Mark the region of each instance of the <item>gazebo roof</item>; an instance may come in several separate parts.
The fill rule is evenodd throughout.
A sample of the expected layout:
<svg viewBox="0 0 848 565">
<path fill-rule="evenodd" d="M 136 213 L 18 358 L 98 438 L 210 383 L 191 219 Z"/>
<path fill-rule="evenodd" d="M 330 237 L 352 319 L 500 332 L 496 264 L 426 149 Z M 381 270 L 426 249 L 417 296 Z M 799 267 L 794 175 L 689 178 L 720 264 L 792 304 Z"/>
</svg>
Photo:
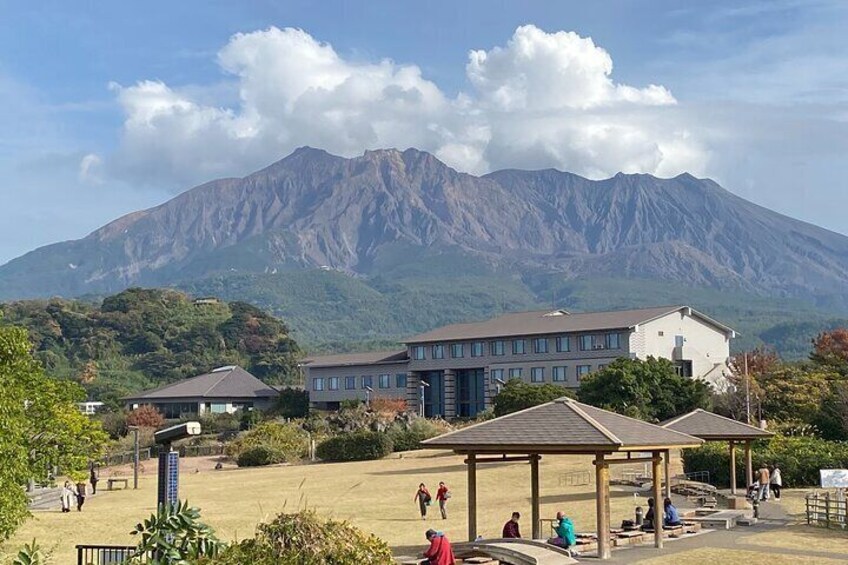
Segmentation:
<svg viewBox="0 0 848 565">
<path fill-rule="evenodd" d="M 669 420 L 661 424 L 662 427 L 710 441 L 733 440 L 752 440 L 770 437 L 774 434 L 757 427 L 700 409 L 696 410 Z"/>
<path fill-rule="evenodd" d="M 645 451 L 698 446 L 704 441 L 690 435 L 587 405 L 568 398 L 561 398 L 554 401 L 517 412 L 430 439 L 421 443 L 428 448 L 442 448 L 462 452 L 487 453 L 581 453 Z"/>
</svg>

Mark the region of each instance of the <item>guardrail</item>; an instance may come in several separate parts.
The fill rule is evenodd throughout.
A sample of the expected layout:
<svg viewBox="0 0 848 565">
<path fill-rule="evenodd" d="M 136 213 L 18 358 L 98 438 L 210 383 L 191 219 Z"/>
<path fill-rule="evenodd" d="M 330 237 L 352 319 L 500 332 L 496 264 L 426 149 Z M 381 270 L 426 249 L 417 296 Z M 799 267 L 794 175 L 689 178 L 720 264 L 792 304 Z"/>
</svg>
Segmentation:
<svg viewBox="0 0 848 565">
<path fill-rule="evenodd" d="M 135 554 L 136 548 L 128 546 L 100 545 L 76 545 L 77 553 L 77 565 L 114 565 L 124 563 Z"/>
<path fill-rule="evenodd" d="M 808 525 L 825 527 L 829 529 L 848 529 L 848 520 L 845 515 L 848 515 L 848 502 L 844 492 L 815 492 L 813 493 L 808 493 L 805 497 L 806 516 Z"/>
<path fill-rule="evenodd" d="M 176 449 L 179 453 L 181 457 L 194 457 L 223 455 L 225 452 L 225 448 L 223 444 L 212 445 L 192 446 L 191 445 L 181 446 Z M 113 454 L 108 455 L 101 460 L 101 465 L 107 467 L 134 463 L 134 453 L 130 451 L 121 453 Z M 158 457 L 159 448 L 156 446 L 139 450 L 139 461 L 143 461 Z"/>
</svg>

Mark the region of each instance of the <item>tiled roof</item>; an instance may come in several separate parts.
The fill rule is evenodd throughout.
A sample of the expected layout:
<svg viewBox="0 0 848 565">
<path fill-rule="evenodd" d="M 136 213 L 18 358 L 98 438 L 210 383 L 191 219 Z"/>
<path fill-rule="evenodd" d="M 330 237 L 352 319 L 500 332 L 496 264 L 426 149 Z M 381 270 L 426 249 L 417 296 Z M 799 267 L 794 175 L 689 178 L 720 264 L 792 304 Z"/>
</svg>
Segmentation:
<svg viewBox="0 0 848 565">
<path fill-rule="evenodd" d="M 716 327 L 722 331 L 733 332 L 733 330 L 686 306 L 677 305 L 638 309 L 587 313 L 571 313 L 561 310 L 524 312 L 507 314 L 486 321 L 448 325 L 408 338 L 405 343 L 419 343 L 437 341 L 475 339 L 485 339 L 510 336 L 627 329 L 684 309 L 688 310 L 693 315 Z"/>
<path fill-rule="evenodd" d="M 399 363 L 408 361 L 407 349 L 403 350 L 343 354 L 311 357 L 303 360 L 303 364 L 309 367 L 324 367 L 347 366 Z"/>
<path fill-rule="evenodd" d="M 769 437 L 774 434 L 751 425 L 700 409 L 697 409 L 689 413 L 672 419 L 661 424 L 664 428 L 684 433 L 707 440 L 758 439 Z"/>
<path fill-rule="evenodd" d="M 278 392 L 258 379 L 248 372 L 236 366 L 218 368 L 208 373 L 127 397 L 125 400 L 156 400 L 190 398 L 205 398 L 216 399 L 235 398 L 239 399 L 248 398 L 264 398 L 277 396 Z"/>
<path fill-rule="evenodd" d="M 593 453 L 597 451 L 625 451 L 650 447 L 660 449 L 699 445 L 703 441 L 694 437 L 577 402 L 566 397 L 557 400 L 475 425 L 422 442 L 427 448 L 445 448 L 460 451 L 502 453 Z"/>
</svg>

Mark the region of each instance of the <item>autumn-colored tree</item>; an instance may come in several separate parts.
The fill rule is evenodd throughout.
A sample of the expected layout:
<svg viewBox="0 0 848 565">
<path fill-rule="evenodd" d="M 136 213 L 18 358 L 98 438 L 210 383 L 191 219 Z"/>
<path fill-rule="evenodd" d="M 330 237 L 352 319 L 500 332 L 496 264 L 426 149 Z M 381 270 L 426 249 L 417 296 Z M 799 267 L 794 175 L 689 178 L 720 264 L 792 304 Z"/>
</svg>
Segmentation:
<svg viewBox="0 0 848 565">
<path fill-rule="evenodd" d="M 78 377 L 79 382 L 84 385 L 91 384 L 96 379 L 97 375 L 97 365 L 95 361 L 88 361 L 83 367 Z"/>
<path fill-rule="evenodd" d="M 844 376 L 848 376 L 848 328 L 839 328 L 834 330 L 821 333 L 813 339 L 813 350 L 810 357 L 815 364 L 835 370 Z"/>
<path fill-rule="evenodd" d="M 128 426 L 136 426 L 142 428 L 160 428 L 164 422 L 164 418 L 160 412 L 152 405 L 143 405 L 129 412 L 126 420 Z"/>
<path fill-rule="evenodd" d="M 772 350 L 765 347 L 759 347 L 751 351 L 738 353 L 731 356 L 729 363 L 730 373 L 727 377 L 727 385 L 721 393 L 716 402 L 716 408 L 730 417 L 742 421 L 747 420 L 749 403 L 753 420 L 764 393 L 760 383 L 765 377 L 781 367 L 781 361 L 778 355 Z"/>
</svg>

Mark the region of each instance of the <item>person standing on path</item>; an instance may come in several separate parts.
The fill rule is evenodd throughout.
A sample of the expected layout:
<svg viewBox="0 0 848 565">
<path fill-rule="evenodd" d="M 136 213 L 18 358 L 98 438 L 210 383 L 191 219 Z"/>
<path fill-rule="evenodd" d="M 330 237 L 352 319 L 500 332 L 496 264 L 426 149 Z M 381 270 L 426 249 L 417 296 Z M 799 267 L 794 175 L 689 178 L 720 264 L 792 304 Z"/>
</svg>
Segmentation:
<svg viewBox="0 0 848 565">
<path fill-rule="evenodd" d="M 760 486 L 759 499 L 762 501 L 767 501 L 769 498 L 769 494 L 770 474 L 768 469 L 766 465 L 763 465 L 757 472 L 758 481 Z"/>
<path fill-rule="evenodd" d="M 65 513 L 70 512 L 76 494 L 70 482 L 66 480 L 61 491 L 61 504 L 62 512 Z"/>
<path fill-rule="evenodd" d="M 431 502 L 431 496 L 424 483 L 420 483 L 413 500 L 418 503 L 421 516 L 422 520 L 426 520 L 427 507 Z"/>
<path fill-rule="evenodd" d="M 774 464 L 770 477 L 770 490 L 774 492 L 775 498 L 776 501 L 780 501 L 780 493 L 782 485 L 782 479 L 781 472 L 778 465 Z"/>
<path fill-rule="evenodd" d="M 86 498 L 87 490 L 87 486 L 84 481 L 80 481 L 76 486 L 77 510 L 81 512 L 83 506 Z"/>
<path fill-rule="evenodd" d="M 447 501 L 451 495 L 449 491 L 444 482 L 440 482 L 436 497 L 438 502 L 441 515 L 443 519 L 447 519 L 447 514 L 446 507 Z"/>
</svg>

